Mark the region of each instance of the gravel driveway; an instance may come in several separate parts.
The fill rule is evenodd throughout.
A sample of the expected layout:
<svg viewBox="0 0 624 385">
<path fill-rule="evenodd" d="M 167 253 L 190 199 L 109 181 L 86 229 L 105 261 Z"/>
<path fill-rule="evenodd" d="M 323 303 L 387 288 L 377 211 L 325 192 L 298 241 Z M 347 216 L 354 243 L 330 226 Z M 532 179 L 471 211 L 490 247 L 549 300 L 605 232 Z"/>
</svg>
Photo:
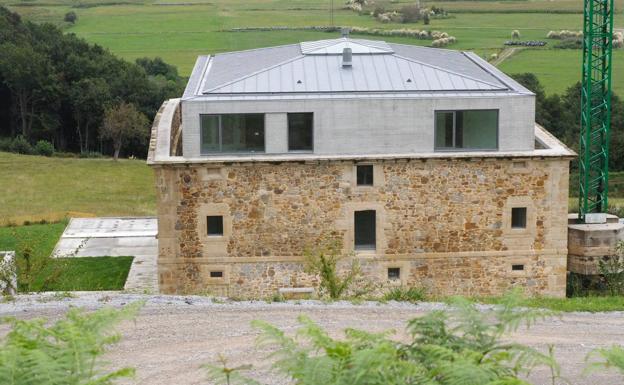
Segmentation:
<svg viewBox="0 0 624 385">
<path fill-rule="evenodd" d="M 135 322 L 124 322 L 119 328 L 123 335 L 122 341 L 106 357 L 113 367 L 135 366 L 138 376 L 127 384 L 180 385 L 209 384 L 200 365 L 214 361 L 219 353 L 223 354 L 231 360 L 230 364 L 253 363 L 252 376 L 268 384 L 288 384 L 285 380 L 269 372 L 269 363 L 264 360 L 265 352 L 258 351 L 254 344 L 257 333 L 249 326 L 252 320 L 259 319 L 268 321 L 286 331 L 294 331 L 297 325 L 296 319 L 299 314 L 306 314 L 326 328 L 333 336 L 340 336 L 343 328 L 352 327 L 375 331 L 393 329 L 397 331 L 397 338 L 405 337 L 404 328 L 407 320 L 443 306 L 434 302 L 415 305 L 398 303 L 381 304 L 371 303 L 356 305 L 346 302 L 327 304 L 311 301 L 268 304 L 264 302 L 213 303 L 209 298 L 151 295 L 84 293 L 75 298 L 60 300 L 40 295 L 20 296 L 15 302 L 0 304 L 0 316 L 14 315 L 21 318 L 44 317 L 52 319 L 60 317 L 69 306 L 78 306 L 93 309 L 108 305 L 117 306 L 141 299 L 148 301 Z M 624 343 L 624 312 L 606 313 L 566 313 L 561 317 L 543 321 L 530 329 L 513 334 L 509 338 L 544 350 L 553 343 L 564 375 L 572 384 L 622 384 L 624 378 L 611 371 L 603 371 L 588 377 L 582 375 L 587 353 L 596 348 Z M 533 373 L 530 379 L 533 384 L 550 384 L 547 371 L 541 370 Z M 0 325 L 0 334 L 8 329 Z"/>
</svg>

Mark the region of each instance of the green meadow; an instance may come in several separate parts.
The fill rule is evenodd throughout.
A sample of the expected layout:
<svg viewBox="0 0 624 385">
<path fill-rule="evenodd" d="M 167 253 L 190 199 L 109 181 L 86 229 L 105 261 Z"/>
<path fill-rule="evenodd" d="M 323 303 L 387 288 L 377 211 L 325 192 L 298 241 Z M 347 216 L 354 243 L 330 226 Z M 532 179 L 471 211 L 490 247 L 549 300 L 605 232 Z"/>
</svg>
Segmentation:
<svg viewBox="0 0 624 385">
<path fill-rule="evenodd" d="M 32 0 L 26 1 L 0 0 L 0 4 L 7 5 L 30 20 L 50 22 L 62 26 L 68 31 L 100 45 L 129 60 L 145 56 L 152 57 L 159 56 L 178 67 L 182 75 L 189 75 L 197 55 L 293 43 L 301 41 L 335 37 L 335 33 L 304 31 L 277 31 L 231 32 L 227 30 L 232 28 L 282 26 L 330 26 L 329 0 L 148 0 L 144 1 L 88 0 Z M 520 31 L 522 40 L 544 40 L 548 31 L 565 29 L 578 30 L 582 28 L 582 2 L 575 0 L 454 1 L 426 2 L 442 7 L 451 12 L 451 18 L 431 20 L 431 25 L 415 24 L 380 23 L 368 14 L 360 14 L 344 8 L 343 0 L 334 0 L 334 25 L 391 29 L 404 28 L 427 29 L 447 32 L 459 40 L 448 49 L 472 50 L 485 57 L 501 51 L 515 28 Z M 549 93 L 559 92 L 580 79 L 580 50 L 551 49 L 557 41 L 549 40 L 546 48 L 521 50 L 499 65 L 507 73 L 536 72 Z M 624 94 L 624 79 L 617 78 L 624 68 L 624 50 L 620 50 L 614 55 L 615 91 Z M 616 0 L 615 27 L 624 28 L 624 0 Z M 388 41 L 411 44 L 428 45 L 431 41 L 396 37 L 378 37 Z M 69 11 L 75 11 L 79 18 L 74 26 L 63 22 L 63 15 Z M 377 0 L 377 4 L 386 4 L 386 8 L 397 8 L 413 2 L 406 0 L 387 2 Z"/>
</svg>

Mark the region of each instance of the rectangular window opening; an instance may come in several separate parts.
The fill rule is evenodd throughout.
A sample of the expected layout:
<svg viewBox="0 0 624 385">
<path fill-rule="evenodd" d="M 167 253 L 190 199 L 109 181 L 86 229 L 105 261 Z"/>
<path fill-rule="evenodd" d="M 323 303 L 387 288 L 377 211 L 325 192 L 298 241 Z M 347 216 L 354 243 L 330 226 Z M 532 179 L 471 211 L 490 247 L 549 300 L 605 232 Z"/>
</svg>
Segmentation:
<svg viewBox="0 0 624 385">
<path fill-rule="evenodd" d="M 201 144 L 201 154 L 215 153 L 265 152 L 265 139 L 264 114 L 221 114 L 219 115 L 200 115 Z"/>
<path fill-rule="evenodd" d="M 288 123 L 288 151 L 313 151 L 313 113 L 287 113 Z"/>
<path fill-rule="evenodd" d="M 210 271 L 210 278 L 223 278 L 223 271 Z"/>
<path fill-rule="evenodd" d="M 399 280 L 400 278 L 400 268 L 392 267 L 394 268 L 388 268 L 387 271 L 387 275 L 389 280 Z"/>
<path fill-rule="evenodd" d="M 515 229 L 522 229 L 526 228 L 527 222 L 527 207 L 516 207 L 512 209 L 511 222 L 511 227 Z"/>
<path fill-rule="evenodd" d="M 358 186 L 372 186 L 374 183 L 374 174 L 373 176 L 374 169 L 373 165 L 356 165 L 357 183 Z"/>
<path fill-rule="evenodd" d="M 207 235 L 212 236 L 223 236 L 223 216 L 207 216 Z"/>
<path fill-rule="evenodd" d="M 499 113 L 498 110 L 460 110 L 456 111 L 435 111 L 435 150 L 496 150 L 498 147 L 498 117 Z"/>
<path fill-rule="evenodd" d="M 512 267 L 512 271 L 523 271 L 524 269 L 524 265 L 522 264 L 513 264 Z"/>
<path fill-rule="evenodd" d="M 354 234 L 355 250 L 376 250 L 376 214 L 375 210 L 366 210 L 364 211 L 355 211 L 354 216 Z"/>
</svg>

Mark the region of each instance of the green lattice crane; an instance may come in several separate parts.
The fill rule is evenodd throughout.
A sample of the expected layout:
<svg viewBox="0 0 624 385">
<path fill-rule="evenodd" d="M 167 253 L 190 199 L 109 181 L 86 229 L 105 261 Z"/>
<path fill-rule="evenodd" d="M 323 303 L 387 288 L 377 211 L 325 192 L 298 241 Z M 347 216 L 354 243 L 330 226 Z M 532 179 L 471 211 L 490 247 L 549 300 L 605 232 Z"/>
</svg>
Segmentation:
<svg viewBox="0 0 624 385">
<path fill-rule="evenodd" d="M 608 202 L 608 166 L 611 111 L 611 77 L 614 0 L 584 0 L 584 20 L 581 109 L 581 122 L 579 164 L 580 173 L 579 210 L 579 219 L 585 222 L 585 214 L 607 212 Z"/>
</svg>

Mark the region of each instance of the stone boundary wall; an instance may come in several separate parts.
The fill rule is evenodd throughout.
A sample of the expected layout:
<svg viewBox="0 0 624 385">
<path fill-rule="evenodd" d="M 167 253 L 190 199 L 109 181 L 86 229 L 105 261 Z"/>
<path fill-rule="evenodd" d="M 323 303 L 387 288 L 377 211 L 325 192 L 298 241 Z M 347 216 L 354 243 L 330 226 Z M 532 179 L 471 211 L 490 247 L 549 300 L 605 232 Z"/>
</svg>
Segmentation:
<svg viewBox="0 0 624 385">
<path fill-rule="evenodd" d="M 341 243 L 344 253 L 360 260 L 366 278 L 380 292 L 393 285 L 423 286 L 433 294 L 498 295 L 512 286 L 523 286 L 529 294 L 565 296 L 569 158 L 511 158 L 499 159 L 448 159 L 367 161 L 374 166 L 375 182 L 373 186 L 356 186 L 354 161 L 327 161 L 177 165 L 154 166 L 158 195 L 159 239 L 159 286 L 163 293 L 204 292 L 247 298 L 270 297 L 283 287 L 315 287 L 318 279 L 303 272 L 302 257 L 305 249 L 332 242 Z M 376 209 L 377 248 L 367 252 L 353 251 L 353 211 Z M 205 219 L 208 215 L 223 215 L 223 237 L 207 236 Z M 512 207 L 527 207 L 527 229 L 511 228 Z M 400 281 L 387 281 L 387 270 L 390 266 L 402 269 Z M 220 276 L 211 276 L 211 272 L 220 272 Z"/>
</svg>

